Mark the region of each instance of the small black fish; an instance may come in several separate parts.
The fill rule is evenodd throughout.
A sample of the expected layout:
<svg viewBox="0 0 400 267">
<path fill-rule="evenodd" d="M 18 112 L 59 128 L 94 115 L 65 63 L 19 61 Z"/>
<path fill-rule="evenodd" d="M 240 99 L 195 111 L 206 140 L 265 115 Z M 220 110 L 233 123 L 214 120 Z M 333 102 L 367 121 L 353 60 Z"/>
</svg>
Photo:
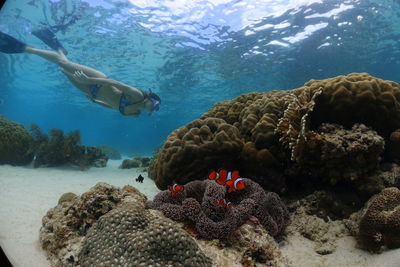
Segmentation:
<svg viewBox="0 0 400 267">
<path fill-rule="evenodd" d="M 136 182 L 138 182 L 143 183 L 144 178 L 140 173 L 137 179 L 136 177 Z"/>
<path fill-rule="evenodd" d="M 73 255 L 69 255 L 71 256 L 66 259 L 68 263 L 69 262 L 71 263 L 74 262 L 74 258 Z"/>
</svg>

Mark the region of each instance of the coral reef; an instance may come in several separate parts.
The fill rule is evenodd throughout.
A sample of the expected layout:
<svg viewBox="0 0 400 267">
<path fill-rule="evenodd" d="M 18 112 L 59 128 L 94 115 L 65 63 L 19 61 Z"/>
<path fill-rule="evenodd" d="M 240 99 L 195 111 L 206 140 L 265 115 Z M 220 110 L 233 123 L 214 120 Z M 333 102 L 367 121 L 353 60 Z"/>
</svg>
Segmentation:
<svg viewBox="0 0 400 267">
<path fill-rule="evenodd" d="M 113 147 L 106 145 L 101 145 L 97 147 L 100 149 L 101 149 L 102 153 L 106 155 L 109 159 L 115 160 L 119 160 L 121 159 L 121 155 L 117 149 Z"/>
<path fill-rule="evenodd" d="M 43 219 L 43 225 L 40 231 L 40 242 L 53 266 L 93 266 L 102 263 L 110 266 L 119 262 L 131 266 L 148 266 L 155 264 L 178 266 L 211 266 L 211 260 L 201 252 L 195 242 L 187 233 L 157 211 L 144 209 L 147 198 L 132 186 L 125 186 L 122 190 L 104 183 L 98 183 L 95 187 L 80 196 L 75 196 L 71 193 L 66 193 L 61 197 L 58 205 L 50 210 Z"/>
<path fill-rule="evenodd" d="M 131 159 L 133 160 L 127 159 L 123 160 L 123 161 L 119 167 L 119 168 L 124 169 L 136 168 L 140 167 L 141 163 L 139 160 Z"/>
<path fill-rule="evenodd" d="M 272 236 L 268 234 L 268 232 L 260 223 L 257 218 L 251 216 L 247 222 L 238 228 L 229 240 L 227 240 L 227 244 L 235 250 L 239 252 L 240 257 L 235 257 L 239 259 L 243 267 L 250 267 L 257 266 L 260 264 L 264 264 L 267 266 L 289 266 L 287 260 L 283 257 L 278 245 Z"/>
<path fill-rule="evenodd" d="M 149 167 L 150 163 L 152 159 L 153 158 L 147 157 L 135 157 L 134 160 L 139 160 L 141 164 L 141 168 L 142 167 L 146 168 Z"/>
<path fill-rule="evenodd" d="M 86 146 L 79 145 L 80 141 L 80 136 L 79 131 L 74 131 L 65 136 L 62 130 L 58 129 L 54 129 L 50 130 L 50 138 L 39 130 L 38 126 L 32 125 L 31 130 L 34 140 L 36 156 L 34 162 L 34 167 L 47 167 L 58 166 L 69 163 L 76 165 L 81 169 L 85 169 L 91 166 L 98 167 L 105 167 L 108 159 L 101 151 L 100 149 L 92 146 Z"/>
<path fill-rule="evenodd" d="M 33 149 L 33 140 L 28 131 L 21 124 L 9 121 L 5 117 L 0 115 L 0 164 L 22 165 L 26 165 L 32 161 L 34 156 Z"/>
<path fill-rule="evenodd" d="M 120 168 L 124 169 L 137 168 L 141 167 L 142 168 L 148 168 L 150 164 L 151 160 L 151 158 L 147 157 L 135 157 L 132 159 L 125 159 L 119 167 Z"/>
<path fill-rule="evenodd" d="M 297 140 L 304 140 L 296 143 L 292 150 L 292 159 L 296 163 L 290 166 L 293 173 L 306 173 L 312 177 L 317 177 L 321 181 L 328 181 L 332 184 L 336 184 L 339 180 L 345 180 L 352 182 L 363 177 L 369 172 L 375 169 L 380 161 L 380 156 L 384 148 L 384 139 L 374 131 L 361 124 L 354 124 L 352 128 L 347 130 L 343 126 L 335 124 L 324 123 L 315 131 L 306 131 L 308 135 L 300 138 Z"/>
<path fill-rule="evenodd" d="M 243 176 L 250 177 L 270 190 L 281 192 L 294 190 L 306 180 L 314 188 L 332 184 L 347 183 L 357 190 L 363 179 L 375 171 L 382 159 L 388 160 L 388 155 L 395 159 L 398 154 L 398 129 L 400 129 L 400 87 L 397 83 L 376 78 L 364 73 L 353 73 L 324 80 L 311 80 L 302 87 L 291 90 L 244 94 L 234 99 L 218 103 L 198 119 L 172 132 L 156 155 L 149 169 L 149 177 L 155 180 L 158 187 L 164 190 L 174 180 L 181 184 L 206 177 L 210 169 L 238 169 Z"/>
<path fill-rule="evenodd" d="M 56 265 L 60 265 L 59 261 L 65 261 L 67 257 L 76 245 L 81 242 L 90 227 L 97 221 L 99 217 L 105 214 L 117 206 L 127 196 L 126 192 L 104 183 L 99 183 L 89 191 L 83 194 L 79 197 L 75 196 L 71 198 L 71 193 L 66 193 L 61 197 L 57 206 L 49 210 L 42 220 L 42 226 L 40 230 L 40 243 L 43 249 L 47 251 L 49 258 L 55 261 Z M 143 195 L 140 198 L 145 199 Z"/>
<path fill-rule="evenodd" d="M 184 232 L 169 219 L 154 215 L 140 205 L 132 203 L 122 205 L 103 216 L 97 222 L 88 232 L 83 243 L 83 246 L 79 256 L 79 261 L 82 266 L 93 266 L 102 263 L 106 266 L 111 266 L 112 264 L 124 266 L 190 266 L 211 266 L 211 260 L 202 253 L 190 235 Z"/>
<path fill-rule="evenodd" d="M 311 119 L 313 125 L 318 126 L 323 122 L 327 122 L 339 124 L 349 128 L 355 123 L 362 123 L 378 132 L 378 134 L 386 138 L 394 131 L 400 128 L 400 86 L 396 82 L 388 81 L 373 77 L 366 73 L 352 73 L 345 76 L 344 75 L 324 80 L 311 80 L 304 85 L 314 91 L 322 87 L 323 91 L 319 97 Z"/>
<path fill-rule="evenodd" d="M 384 188 L 380 193 L 370 199 L 366 205 L 360 219 L 358 234 L 358 240 L 361 247 L 373 251 L 379 251 L 383 246 L 387 246 L 389 248 L 400 248 L 400 191 L 397 187 Z"/>
<path fill-rule="evenodd" d="M 149 171 L 150 177 L 155 180 L 157 187 L 165 189 L 174 179 L 177 183 L 184 184 L 192 180 L 203 179 L 212 168 L 227 168 L 234 167 L 243 146 L 238 129 L 221 119 L 213 118 L 197 119 L 171 133 L 157 155 L 156 159 Z"/>
<path fill-rule="evenodd" d="M 389 141 L 389 153 L 390 157 L 396 161 L 398 163 L 400 163 L 400 129 L 397 129 L 390 134 Z"/>
<path fill-rule="evenodd" d="M 288 212 L 285 206 L 274 192 L 266 192 L 256 183 L 248 179 L 245 179 L 246 186 L 243 190 L 227 193 L 226 187 L 209 180 L 197 181 L 193 181 L 185 185 L 183 193 L 173 195 L 168 191 L 161 192 L 155 196 L 154 200 L 147 203 L 148 208 L 160 210 L 167 217 L 177 221 L 189 221 L 194 224 L 199 235 L 207 239 L 226 239 L 240 226 L 252 216 L 256 217 L 271 236 L 276 236 L 285 228 L 288 223 Z M 212 203 L 225 198 L 229 199 L 234 205 L 230 208 L 226 208 Z"/>
</svg>

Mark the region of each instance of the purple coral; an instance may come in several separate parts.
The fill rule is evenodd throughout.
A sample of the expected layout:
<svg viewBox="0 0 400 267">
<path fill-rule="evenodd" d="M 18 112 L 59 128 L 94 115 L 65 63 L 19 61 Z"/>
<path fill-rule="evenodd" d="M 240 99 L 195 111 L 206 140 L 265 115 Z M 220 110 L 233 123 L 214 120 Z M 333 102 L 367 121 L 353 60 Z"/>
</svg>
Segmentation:
<svg viewBox="0 0 400 267">
<path fill-rule="evenodd" d="M 275 236 L 281 232 L 289 222 L 289 214 L 287 209 L 276 193 L 264 191 L 260 185 L 249 179 L 244 178 L 246 185 L 245 189 L 239 191 L 227 193 L 226 187 L 209 180 L 199 181 L 193 181 L 186 184 L 184 192 L 173 196 L 169 191 L 163 191 L 156 195 L 153 201 L 147 202 L 147 208 L 156 209 L 164 213 L 165 216 L 177 221 L 189 221 L 195 224 L 196 229 L 201 236 L 208 239 L 218 238 L 219 239 L 225 239 L 252 216 L 256 217 L 272 236 Z M 234 205 L 230 208 L 222 207 L 213 203 L 225 198 L 229 199 Z"/>
</svg>

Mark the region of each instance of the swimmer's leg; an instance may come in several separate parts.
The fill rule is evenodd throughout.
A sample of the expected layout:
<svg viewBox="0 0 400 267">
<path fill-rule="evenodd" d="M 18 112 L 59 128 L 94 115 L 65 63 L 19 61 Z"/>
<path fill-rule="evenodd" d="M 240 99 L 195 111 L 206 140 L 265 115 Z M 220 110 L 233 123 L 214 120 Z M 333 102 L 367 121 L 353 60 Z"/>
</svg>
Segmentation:
<svg viewBox="0 0 400 267">
<path fill-rule="evenodd" d="M 65 55 L 63 54 L 62 50 L 59 50 L 58 53 L 52 51 L 40 49 L 35 48 L 30 46 L 26 46 L 24 52 L 37 55 L 49 61 L 57 64 L 61 66 L 62 67 L 66 64 L 70 63 L 69 62 Z"/>
</svg>

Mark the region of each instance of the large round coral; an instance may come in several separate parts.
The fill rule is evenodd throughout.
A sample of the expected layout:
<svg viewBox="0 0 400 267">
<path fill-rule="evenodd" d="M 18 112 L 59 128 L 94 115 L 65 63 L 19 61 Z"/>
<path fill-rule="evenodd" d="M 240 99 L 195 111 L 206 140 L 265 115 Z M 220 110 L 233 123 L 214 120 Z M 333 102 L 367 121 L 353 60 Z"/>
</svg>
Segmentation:
<svg viewBox="0 0 400 267">
<path fill-rule="evenodd" d="M 386 245 L 389 248 L 400 248 L 400 190 L 394 186 L 383 190 L 369 201 L 366 206 L 364 213 L 361 218 L 359 225 L 358 239 L 360 244 L 362 247 L 372 251 L 379 251 L 381 247 Z"/>
<path fill-rule="evenodd" d="M 98 183 L 94 188 L 78 197 L 68 197 L 64 194 L 60 199 L 59 204 L 55 207 L 49 210 L 42 220 L 42 226 L 40 230 L 39 240 L 42 247 L 48 254 L 49 259 L 57 266 L 62 265 L 71 249 L 74 246 L 82 240 L 86 234 L 88 229 L 102 216 L 119 205 L 127 196 L 132 196 L 128 192 L 119 189 L 113 186 L 103 183 Z M 138 202 L 144 202 L 146 198 L 144 195 L 137 192 L 135 196 Z M 71 192 L 69 195 L 73 196 Z"/>
<path fill-rule="evenodd" d="M 323 122 L 328 122 L 340 124 L 346 127 L 350 127 L 355 123 L 362 123 L 373 129 L 386 138 L 392 132 L 400 127 L 400 86 L 396 82 L 384 80 L 373 77 L 366 73 L 354 73 L 344 76 L 340 76 L 323 80 L 311 80 L 304 85 L 312 90 L 323 89 L 315 107 L 311 120 L 314 126 L 319 125 Z"/>
<path fill-rule="evenodd" d="M 322 80 L 311 80 L 302 87 L 291 90 L 244 94 L 234 99 L 218 103 L 199 119 L 173 132 L 155 157 L 154 163 L 149 170 L 150 177 L 154 178 L 158 187 L 164 189 L 174 180 L 182 184 L 197 179 L 203 179 L 212 168 L 221 168 L 238 169 L 242 175 L 252 178 L 261 184 L 273 184 L 281 188 L 273 188 L 274 191 L 284 190 L 284 182 L 275 182 L 275 178 L 269 180 L 269 176 L 284 177 L 278 173 L 291 177 L 309 176 L 310 172 L 315 177 L 320 176 L 321 180 L 336 183 L 343 180 L 348 181 L 358 180 L 376 167 L 382 156 L 390 155 L 396 160 L 398 148 L 398 134 L 395 130 L 400 129 L 400 87 L 396 82 L 382 80 L 363 73 L 353 73 L 348 75 Z M 323 172 L 322 167 L 328 162 L 340 162 L 339 167 L 333 167 Z M 324 133 L 325 122 L 337 128 L 329 133 Z M 219 130 L 221 124 L 233 134 L 224 134 Z M 337 154 L 326 154 L 334 143 Z M 358 160 L 357 165 L 345 164 L 347 159 Z M 332 142 L 334 135 L 343 134 L 336 142 Z M 336 171 L 346 166 L 344 176 Z M 205 124 L 211 131 L 201 131 Z M 383 143 L 390 153 L 383 153 Z M 219 125 L 214 130 L 209 124 Z M 217 136 L 224 141 L 218 143 Z M 358 125 L 365 125 L 364 131 Z M 362 139 L 355 140 L 356 135 Z"/>
<path fill-rule="evenodd" d="M 199 119 L 195 120 L 171 133 L 168 137 L 167 140 L 159 152 L 155 161 L 149 171 L 150 177 L 154 179 L 158 187 L 164 189 L 174 181 L 183 184 L 196 179 L 203 179 L 205 174 L 209 172 L 211 168 L 219 169 L 222 165 L 226 168 L 233 167 L 237 163 L 243 144 L 238 129 L 221 119 L 213 118 L 208 118 L 203 120 Z"/>
<path fill-rule="evenodd" d="M 226 187 L 209 180 L 197 181 L 193 181 L 185 185 L 185 189 L 183 193 L 173 195 L 168 191 L 161 192 L 155 196 L 154 201 L 147 202 L 147 207 L 159 210 L 166 216 L 177 221 L 190 221 L 195 224 L 196 229 L 201 236 L 208 239 L 218 238 L 219 239 L 226 239 L 251 216 L 255 216 L 270 234 L 270 235 L 275 236 L 281 232 L 288 223 L 289 218 L 287 209 L 280 199 L 278 195 L 272 192 L 266 192 L 256 183 L 248 179 L 244 179 L 246 185 L 245 189 L 239 191 L 227 193 Z M 234 204 L 231 208 L 214 204 L 214 203 L 226 198 Z"/>
<path fill-rule="evenodd" d="M 133 203 L 129 203 L 116 208 L 100 218 L 96 224 L 89 230 L 85 238 L 81 252 L 79 256 L 79 262 L 81 266 L 114 266 L 178 266 L 176 267 L 185 266 L 201 267 L 211 266 L 212 261 L 204 255 L 190 235 L 186 233 L 181 229 L 172 221 L 164 217 L 154 215 L 139 205 Z"/>
<path fill-rule="evenodd" d="M 4 116 L 0 116 L 0 164 L 23 165 L 30 163 L 33 159 L 34 155 L 32 147 L 33 140 L 28 131 L 21 124 L 9 121 Z"/>
</svg>

